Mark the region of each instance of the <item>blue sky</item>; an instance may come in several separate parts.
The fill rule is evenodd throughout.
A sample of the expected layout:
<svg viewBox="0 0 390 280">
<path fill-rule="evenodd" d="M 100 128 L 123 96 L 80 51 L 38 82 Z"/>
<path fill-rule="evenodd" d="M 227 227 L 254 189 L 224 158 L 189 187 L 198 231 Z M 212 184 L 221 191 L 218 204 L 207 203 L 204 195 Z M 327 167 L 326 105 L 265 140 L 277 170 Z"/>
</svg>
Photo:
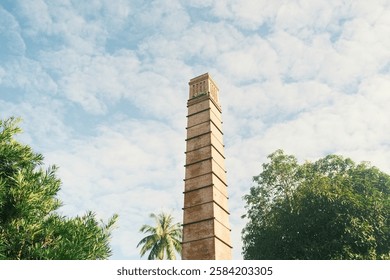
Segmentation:
<svg viewBox="0 0 390 280">
<path fill-rule="evenodd" d="M 112 241 L 113 259 L 139 259 L 137 244 L 142 236 L 138 231 L 142 224 L 149 223 L 148 214 L 152 212 L 169 211 L 181 222 L 182 217 L 186 111 L 189 79 L 209 71 L 219 87 L 223 113 L 225 150 L 229 189 L 234 258 L 241 259 L 240 232 L 246 222 L 240 218 L 245 212 L 242 197 L 252 185 L 252 177 L 260 172 L 267 155 L 279 148 L 297 156 L 300 161 L 316 159 L 330 153 L 342 154 L 356 161 L 369 161 L 386 172 L 390 170 L 390 0 L 316 1 L 277 0 L 273 1 L 171 0 L 164 1 L 96 0 L 85 1 L 57 0 L 39 0 L 25 1 L 1 0 L 0 5 L 0 117 L 19 116 L 23 118 L 21 140 L 43 154 L 47 165 L 56 164 L 63 183 L 60 198 L 64 203 L 61 212 L 69 216 L 82 215 L 89 209 L 105 220 L 115 212 L 120 216 Z"/>
</svg>

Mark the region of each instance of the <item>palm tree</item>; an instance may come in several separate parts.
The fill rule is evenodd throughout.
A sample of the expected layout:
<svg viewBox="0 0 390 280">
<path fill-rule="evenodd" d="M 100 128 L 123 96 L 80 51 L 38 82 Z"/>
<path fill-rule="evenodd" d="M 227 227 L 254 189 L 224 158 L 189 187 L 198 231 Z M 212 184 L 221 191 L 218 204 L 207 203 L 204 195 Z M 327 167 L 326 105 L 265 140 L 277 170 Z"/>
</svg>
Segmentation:
<svg viewBox="0 0 390 280">
<path fill-rule="evenodd" d="M 138 243 L 137 248 L 143 244 L 143 245 L 140 251 L 141 258 L 146 252 L 150 250 L 148 260 L 163 260 L 166 256 L 166 259 L 171 260 L 176 259 L 175 251 L 181 254 L 181 242 L 182 234 L 181 227 L 180 223 L 173 224 L 173 217 L 169 214 L 164 213 L 160 213 L 158 216 L 152 213 L 150 216 L 151 218 L 155 219 L 156 223 L 155 227 L 148 225 L 144 225 L 140 228 L 140 232 L 147 234 L 150 234 L 145 237 Z"/>
</svg>

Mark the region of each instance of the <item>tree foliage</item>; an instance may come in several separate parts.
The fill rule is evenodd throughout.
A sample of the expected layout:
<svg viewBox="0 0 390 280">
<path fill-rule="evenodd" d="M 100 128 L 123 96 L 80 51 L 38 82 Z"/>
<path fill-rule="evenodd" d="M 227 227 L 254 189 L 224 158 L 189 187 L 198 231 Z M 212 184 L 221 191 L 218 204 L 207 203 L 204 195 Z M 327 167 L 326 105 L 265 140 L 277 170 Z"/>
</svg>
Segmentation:
<svg viewBox="0 0 390 280">
<path fill-rule="evenodd" d="M 177 258 L 175 252 L 181 253 L 181 243 L 182 233 L 180 223 L 173 223 L 173 218 L 171 215 L 163 213 L 156 215 L 152 213 L 149 216 L 155 220 L 155 226 L 144 225 L 140 228 L 140 232 L 144 233 L 148 235 L 141 240 L 136 247 L 142 246 L 140 252 L 140 257 L 144 256 L 146 252 L 150 251 L 148 256 L 148 260 L 161 260 L 166 259 L 173 260 Z"/>
<path fill-rule="evenodd" d="M 0 119 L 0 259 L 106 259 L 112 254 L 109 245 L 110 236 L 117 216 L 113 215 L 106 224 L 97 221 L 94 213 L 88 212 L 83 216 L 72 218 L 59 215 L 56 211 L 62 205 L 57 196 L 62 181 L 56 176 L 57 166 L 52 166 L 43 170 L 43 155 L 33 152 L 29 146 L 21 144 L 15 139 L 15 135 L 22 130 L 17 126 L 19 119 L 11 118 L 4 121 Z"/>
<path fill-rule="evenodd" d="M 371 166 L 367 163 L 356 164 L 350 159 L 335 155 L 330 155 L 313 163 L 309 162 L 299 165 L 295 156 L 285 155 L 283 151 L 279 150 L 269 156 L 270 162 L 263 164 L 263 169 L 261 173 L 253 178 L 255 185 L 250 189 L 250 193 L 244 197 L 246 204 L 248 222 L 242 232 L 243 244 L 243 254 L 245 259 L 390 259 L 390 176 Z"/>
</svg>

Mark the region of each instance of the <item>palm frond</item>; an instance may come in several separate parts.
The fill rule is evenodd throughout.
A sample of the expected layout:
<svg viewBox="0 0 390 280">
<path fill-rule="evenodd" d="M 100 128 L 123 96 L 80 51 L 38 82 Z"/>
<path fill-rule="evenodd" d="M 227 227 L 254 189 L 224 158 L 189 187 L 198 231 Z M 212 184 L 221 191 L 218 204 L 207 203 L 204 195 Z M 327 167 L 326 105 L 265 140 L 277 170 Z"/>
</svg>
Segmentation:
<svg viewBox="0 0 390 280">
<path fill-rule="evenodd" d="M 150 234 L 140 240 L 137 246 L 138 247 L 142 245 L 140 252 L 140 257 L 144 256 L 149 250 L 148 260 L 158 259 L 163 260 L 165 257 L 172 260 L 177 258 L 175 252 L 181 253 L 181 244 L 182 232 L 180 223 L 173 223 L 173 217 L 169 214 L 163 213 L 157 214 L 152 213 L 148 216 L 155 220 L 155 226 L 144 225 L 140 228 L 140 232 Z"/>
</svg>

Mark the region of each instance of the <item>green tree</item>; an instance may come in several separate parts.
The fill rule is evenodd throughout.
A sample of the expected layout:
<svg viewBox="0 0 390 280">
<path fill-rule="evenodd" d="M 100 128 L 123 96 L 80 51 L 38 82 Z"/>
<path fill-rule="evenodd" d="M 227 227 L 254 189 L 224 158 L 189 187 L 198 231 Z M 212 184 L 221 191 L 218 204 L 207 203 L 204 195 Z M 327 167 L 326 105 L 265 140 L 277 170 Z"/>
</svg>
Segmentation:
<svg viewBox="0 0 390 280">
<path fill-rule="evenodd" d="M 88 212 L 83 216 L 72 218 L 59 215 L 56 211 L 61 205 L 60 200 L 56 197 L 61 185 L 61 181 L 56 175 L 57 167 L 53 166 L 43 170 L 43 155 L 33 152 L 31 148 L 18 142 L 13 136 L 22 131 L 17 125 L 20 120 L 13 118 L 5 120 L 0 120 L 0 259 L 106 259 L 112 254 L 109 245 L 110 236 L 117 216 L 113 215 L 106 224 L 97 221 L 94 213 Z"/>
<path fill-rule="evenodd" d="M 279 150 L 269 156 L 270 162 L 263 164 L 263 169 L 261 173 L 253 178 L 255 185 L 250 189 L 250 193 L 244 197 L 247 212 L 245 217 L 249 220 L 242 233 L 243 245 L 243 254 L 245 259 L 390 259 L 390 176 L 371 166 L 367 163 L 356 164 L 350 159 L 335 155 L 330 155 L 313 163 L 307 162 L 300 165 L 294 156 L 285 155 L 283 151 Z"/>
<path fill-rule="evenodd" d="M 156 259 L 161 260 L 165 259 L 174 260 L 176 259 L 175 251 L 181 254 L 181 242 L 182 234 L 181 227 L 180 223 L 173 223 L 173 218 L 171 215 L 163 213 L 156 215 L 152 213 L 149 216 L 155 220 L 156 226 L 144 225 L 140 228 L 140 232 L 144 233 L 149 235 L 145 237 L 138 243 L 137 248 L 142 245 L 140 252 L 140 257 L 144 256 L 146 252 L 150 251 L 148 256 L 148 260 L 152 260 Z"/>
</svg>

